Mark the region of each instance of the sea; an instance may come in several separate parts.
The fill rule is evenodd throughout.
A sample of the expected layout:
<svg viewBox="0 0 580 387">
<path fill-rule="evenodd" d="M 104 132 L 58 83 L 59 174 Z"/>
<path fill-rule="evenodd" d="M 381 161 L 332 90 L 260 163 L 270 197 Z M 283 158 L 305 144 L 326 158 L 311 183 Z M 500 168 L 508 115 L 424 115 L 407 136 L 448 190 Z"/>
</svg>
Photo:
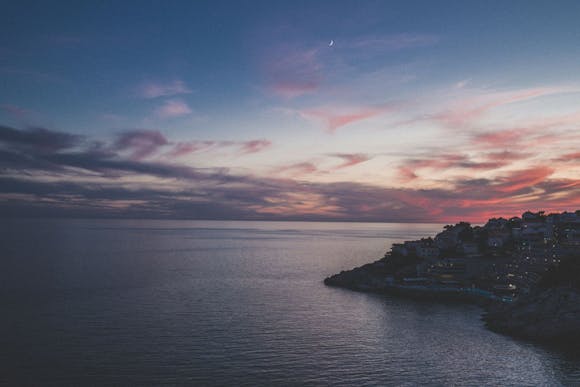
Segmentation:
<svg viewBox="0 0 580 387">
<path fill-rule="evenodd" d="M 322 283 L 325 277 L 381 258 L 393 243 L 434 235 L 443 225 L 435 224 L 138 220 L 72 220 L 6 219 L 0 222 L 0 385 L 15 386 L 149 385 L 226 386 L 418 386 L 539 386 L 580 385 L 580 351 L 522 341 L 488 331 L 481 320 L 482 308 L 472 305 L 427 302 L 327 287 Z"/>
</svg>

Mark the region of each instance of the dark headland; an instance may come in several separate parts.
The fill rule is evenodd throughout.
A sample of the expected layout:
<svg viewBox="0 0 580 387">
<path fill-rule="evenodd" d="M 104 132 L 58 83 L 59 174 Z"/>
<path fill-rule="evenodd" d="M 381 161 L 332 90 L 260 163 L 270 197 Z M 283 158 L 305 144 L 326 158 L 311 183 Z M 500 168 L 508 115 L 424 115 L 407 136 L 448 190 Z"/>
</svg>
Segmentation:
<svg viewBox="0 0 580 387">
<path fill-rule="evenodd" d="M 324 280 L 324 284 L 360 291 L 385 293 L 410 297 L 445 301 L 454 300 L 478 303 L 485 308 L 483 318 L 488 328 L 495 331 L 524 338 L 552 342 L 580 342 L 580 210 L 572 212 L 546 214 L 542 211 L 535 213 L 527 211 L 521 217 L 503 218 L 491 218 L 484 226 L 473 226 L 466 222 L 445 226 L 443 230 L 435 236 L 393 245 L 384 257 L 372 263 L 333 275 Z"/>
</svg>

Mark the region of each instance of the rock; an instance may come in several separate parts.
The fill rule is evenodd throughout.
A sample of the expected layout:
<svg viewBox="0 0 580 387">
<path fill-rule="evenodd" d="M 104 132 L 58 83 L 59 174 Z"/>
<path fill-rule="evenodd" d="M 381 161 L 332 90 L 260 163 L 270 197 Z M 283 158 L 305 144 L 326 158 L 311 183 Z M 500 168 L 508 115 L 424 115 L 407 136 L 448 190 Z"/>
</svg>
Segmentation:
<svg viewBox="0 0 580 387">
<path fill-rule="evenodd" d="M 381 291 L 385 289 L 386 285 L 385 278 L 386 274 L 384 262 L 378 261 L 373 263 L 358 267 L 348 271 L 342 271 L 339 273 L 329 277 L 324 280 L 324 283 L 329 286 L 343 287 L 354 290 L 367 291 Z"/>
<path fill-rule="evenodd" d="M 489 307 L 487 313 L 482 317 L 491 330 L 516 336 L 531 339 L 555 342 L 556 341 L 580 341 L 580 291 L 574 288 L 564 287 L 559 287 L 538 291 L 522 298 L 512 304 L 493 305 Z"/>
</svg>

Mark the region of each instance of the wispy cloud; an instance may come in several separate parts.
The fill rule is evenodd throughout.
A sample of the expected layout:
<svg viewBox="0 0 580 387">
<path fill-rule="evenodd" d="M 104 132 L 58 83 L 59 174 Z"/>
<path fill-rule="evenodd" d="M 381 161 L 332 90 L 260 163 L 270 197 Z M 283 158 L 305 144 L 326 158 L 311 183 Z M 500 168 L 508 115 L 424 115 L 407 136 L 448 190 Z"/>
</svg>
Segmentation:
<svg viewBox="0 0 580 387">
<path fill-rule="evenodd" d="M 287 98 L 293 98 L 306 94 L 315 92 L 318 88 L 323 78 L 323 66 L 318 54 L 319 49 L 305 49 L 297 47 L 282 46 L 269 53 L 263 65 L 268 89 L 278 95 Z"/>
<path fill-rule="evenodd" d="M 179 142 L 173 145 L 172 149 L 165 154 L 166 157 L 172 158 L 176 158 L 199 152 L 213 150 L 211 149 L 237 148 L 237 153 L 243 155 L 261 152 L 272 146 L 272 141 L 265 139 L 255 139 L 257 140 L 239 141 L 215 141 L 211 140 L 193 141 Z"/>
<path fill-rule="evenodd" d="M 298 178 L 307 175 L 313 174 L 319 172 L 318 167 L 312 162 L 299 162 L 301 163 L 296 163 L 279 167 L 274 169 L 273 172 L 276 175 L 287 175 L 293 178 Z"/>
<path fill-rule="evenodd" d="M 394 110 L 394 105 L 387 104 L 380 106 L 362 107 L 358 108 L 354 107 L 324 107 L 299 111 L 299 115 L 307 119 L 322 122 L 325 128 L 329 133 L 333 133 L 340 128 L 366 119 L 384 114 L 390 111 Z"/>
<path fill-rule="evenodd" d="M 467 79 L 463 79 L 465 80 L 458 81 L 454 86 L 455 89 L 462 89 L 466 87 L 471 81 L 472 80 Z"/>
<path fill-rule="evenodd" d="M 358 154 L 336 153 L 335 154 L 331 154 L 331 156 L 337 157 L 343 160 L 343 162 L 334 168 L 335 170 L 342 169 L 354 166 L 363 163 L 372 159 L 372 156 L 366 154 L 356 153 Z"/>
<path fill-rule="evenodd" d="M 451 108 L 427 117 L 440 122 L 446 126 L 453 129 L 464 129 L 472 127 L 489 112 L 493 109 L 502 106 L 535 98 L 556 94 L 570 92 L 572 89 L 568 87 L 540 87 L 535 88 L 503 92 L 492 92 L 463 101 Z"/>
<path fill-rule="evenodd" d="M 491 161 L 512 161 L 523 160 L 530 157 L 531 153 L 526 152 L 508 151 L 500 151 L 498 152 L 490 152 L 483 155 L 484 158 Z"/>
<path fill-rule="evenodd" d="M 170 143 L 160 131 L 146 130 L 135 130 L 119 134 L 112 148 L 117 151 L 128 151 L 130 159 L 135 160 L 140 160 L 153 155 L 162 147 Z"/>
<path fill-rule="evenodd" d="M 25 130 L 20 130 L 4 126 L 0 126 L 0 142 L 16 149 L 20 149 L 44 153 L 47 152 L 55 152 L 72 148 L 80 144 L 82 137 L 64 132 L 50 130 L 45 128 L 32 128 Z"/>
<path fill-rule="evenodd" d="M 175 80 L 173 81 L 164 83 L 156 82 L 149 82 L 142 85 L 138 88 L 138 95 L 142 98 L 151 99 L 161 97 L 166 97 L 184 94 L 189 94 L 193 92 L 183 81 L 179 80 Z"/>
<path fill-rule="evenodd" d="M 0 212 L 8 216 L 93 216 L 226 219 L 253 219 L 399 221 L 442 221 L 463 219 L 480 221 L 489 216 L 521 213 L 525 209 L 543 208 L 548 211 L 575 210 L 580 192 L 580 180 L 576 178 L 555 178 L 555 168 L 539 165 L 503 172 L 495 177 L 481 178 L 451 177 L 448 188 L 396 188 L 352 182 L 323 183 L 268 176 L 252 176 L 233 173 L 227 169 L 200 169 L 181 164 L 152 161 L 142 154 L 134 155 L 134 150 L 147 154 L 167 141 L 153 132 L 128 134 L 125 141 L 116 141 L 127 145 L 116 151 L 110 146 L 102 149 L 89 146 L 91 142 L 63 132 L 44 130 L 24 130 L 2 127 L 0 131 L 0 166 L 4 173 L 0 178 Z M 320 173 L 314 163 L 307 162 L 286 166 L 286 176 L 299 177 L 299 173 Z M 451 163 L 466 163 L 465 158 L 451 155 L 447 161 Z M 364 159 L 341 154 L 348 163 Z M 130 183 L 134 176 L 150 184 Z M 51 179 L 46 179 L 47 172 L 51 174 Z M 506 153 L 504 159 L 514 156 Z"/>
<path fill-rule="evenodd" d="M 580 152 L 573 152 L 571 153 L 567 153 L 562 155 L 556 159 L 557 161 L 568 162 L 576 162 L 580 163 Z"/>
<path fill-rule="evenodd" d="M 501 155 L 499 154 L 491 156 L 487 155 L 483 156 L 483 160 L 475 160 L 464 154 L 454 154 L 444 153 L 442 154 L 435 154 L 431 156 L 405 160 L 403 164 L 398 167 L 398 174 L 402 182 L 408 182 L 419 177 L 417 172 L 421 170 L 427 170 L 439 172 L 443 171 L 464 170 L 469 170 L 473 172 L 478 171 L 488 171 L 498 169 L 509 165 L 511 161 L 509 154 Z"/>
<path fill-rule="evenodd" d="M 206 150 L 217 145 L 217 141 L 190 141 L 188 142 L 179 142 L 174 145 L 170 151 L 166 153 L 166 156 L 170 158 L 176 158 L 184 156 L 204 150 Z"/>
<path fill-rule="evenodd" d="M 510 192 L 508 193 L 519 191 L 523 189 L 532 187 L 546 180 L 546 178 L 554 173 L 554 169 L 546 166 L 537 166 L 539 167 L 534 167 L 523 170 L 514 171 L 505 176 L 499 177 L 498 179 L 497 189 L 502 192 Z"/>
<path fill-rule="evenodd" d="M 268 148 L 272 145 L 272 142 L 268 140 L 264 139 L 259 139 L 261 140 L 253 140 L 241 143 L 241 148 L 240 150 L 242 154 L 247 154 L 256 153 L 264 150 Z"/>
<path fill-rule="evenodd" d="M 17 118 L 21 119 L 29 115 L 32 112 L 29 110 L 16 105 L 8 104 L 2 104 L 4 105 L 0 105 L 0 109 L 4 111 Z"/>
<path fill-rule="evenodd" d="M 155 111 L 156 115 L 161 118 L 175 118 L 189 115 L 193 113 L 192 109 L 188 105 L 185 101 L 177 99 L 172 99 L 167 101 L 166 101 L 159 107 Z"/>
<path fill-rule="evenodd" d="M 472 140 L 474 144 L 486 148 L 497 149 L 508 148 L 519 142 L 532 132 L 527 129 L 516 128 L 518 129 L 510 129 L 498 131 L 479 133 L 475 135 Z"/>
<path fill-rule="evenodd" d="M 393 52 L 413 48 L 430 46 L 438 43 L 440 39 L 436 35 L 407 33 L 381 36 L 361 36 L 352 38 L 336 40 L 330 48 L 327 41 L 315 41 L 308 44 L 303 42 L 293 43 L 284 42 L 267 48 L 262 55 L 262 62 L 260 66 L 265 82 L 267 90 L 276 95 L 289 99 L 311 94 L 328 93 L 330 89 L 335 88 L 336 84 L 330 87 L 331 80 L 346 78 L 359 82 L 364 75 L 383 69 L 377 64 L 385 61 L 372 62 L 376 59 Z M 390 77 L 391 83 L 395 77 L 398 82 L 414 79 L 414 75 L 404 74 L 379 74 L 383 78 Z M 364 73 L 357 70 L 358 66 L 366 66 Z M 372 64 L 372 70 L 367 67 Z M 374 79 L 376 83 L 376 73 Z"/>
</svg>

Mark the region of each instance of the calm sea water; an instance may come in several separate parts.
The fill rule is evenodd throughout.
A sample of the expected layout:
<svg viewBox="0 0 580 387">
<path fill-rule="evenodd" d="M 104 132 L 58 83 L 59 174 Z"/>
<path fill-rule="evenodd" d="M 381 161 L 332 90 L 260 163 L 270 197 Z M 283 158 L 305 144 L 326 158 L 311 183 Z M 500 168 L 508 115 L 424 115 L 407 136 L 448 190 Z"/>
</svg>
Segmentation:
<svg viewBox="0 0 580 387">
<path fill-rule="evenodd" d="M 24 220 L 0 222 L 0 303 L 0 382 L 9 385 L 333 385 L 580 385 L 580 355 L 510 339 L 483 329 L 479 307 L 427 303 L 325 287 L 321 281 L 328 275 L 380 258 L 393 242 L 435 234 L 440 225 L 267 222 L 131 221 L 77 220 L 57 221 Z"/>
</svg>

